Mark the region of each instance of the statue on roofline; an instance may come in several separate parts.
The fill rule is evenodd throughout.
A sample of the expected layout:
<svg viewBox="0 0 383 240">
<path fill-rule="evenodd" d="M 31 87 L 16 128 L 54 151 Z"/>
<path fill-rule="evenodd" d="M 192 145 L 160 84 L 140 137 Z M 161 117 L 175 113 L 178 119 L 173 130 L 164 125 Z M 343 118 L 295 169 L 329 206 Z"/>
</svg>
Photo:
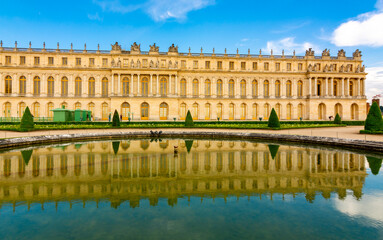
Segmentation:
<svg viewBox="0 0 383 240">
<path fill-rule="evenodd" d="M 149 45 L 150 49 L 149 52 L 159 52 L 159 47 L 155 45 L 157 44 L 155 42 L 153 45 Z"/>
<path fill-rule="evenodd" d="M 121 45 L 118 44 L 118 42 L 115 42 L 115 44 L 111 44 L 112 50 L 113 51 L 121 51 Z"/>
<path fill-rule="evenodd" d="M 173 52 L 178 53 L 178 46 L 175 46 L 174 43 L 169 47 L 168 52 Z"/>
<path fill-rule="evenodd" d="M 358 49 L 356 49 L 356 50 L 353 54 L 354 59 L 356 57 L 361 57 L 362 55 L 361 56 L 361 51 Z"/>
<path fill-rule="evenodd" d="M 138 45 L 135 41 L 131 46 L 131 51 L 133 51 L 140 52 L 140 44 Z"/>
<path fill-rule="evenodd" d="M 342 49 L 338 51 L 338 57 L 345 57 L 346 55 L 345 51 Z"/>
<path fill-rule="evenodd" d="M 326 48 L 327 49 L 323 50 L 322 55 L 323 56 L 329 57 L 330 55 L 330 50 Z"/>
<path fill-rule="evenodd" d="M 306 52 L 305 56 L 314 56 L 314 52 L 315 53 L 312 49 L 313 48 L 309 48 L 309 50 L 306 50 Z"/>
</svg>

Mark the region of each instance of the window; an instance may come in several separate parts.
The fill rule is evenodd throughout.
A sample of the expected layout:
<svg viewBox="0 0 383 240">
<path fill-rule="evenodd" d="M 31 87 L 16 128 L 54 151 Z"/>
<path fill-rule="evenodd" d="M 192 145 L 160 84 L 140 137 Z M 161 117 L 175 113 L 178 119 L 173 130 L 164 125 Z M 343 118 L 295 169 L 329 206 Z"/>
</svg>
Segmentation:
<svg viewBox="0 0 383 240">
<path fill-rule="evenodd" d="M 123 77 L 122 82 L 122 92 L 123 96 L 128 96 L 130 92 L 130 81 L 128 77 Z"/>
<path fill-rule="evenodd" d="M 61 80 L 61 96 L 65 97 L 68 96 L 68 81 L 67 77 L 63 77 Z"/>
<path fill-rule="evenodd" d="M 264 119 L 267 120 L 269 119 L 270 113 L 270 105 L 266 103 L 264 106 Z"/>
<path fill-rule="evenodd" d="M 222 70 L 222 61 L 217 61 L 217 68 L 218 70 Z"/>
<path fill-rule="evenodd" d="M 38 103 L 34 103 L 32 106 L 32 113 L 34 118 L 36 118 L 40 117 L 40 104 Z"/>
<path fill-rule="evenodd" d="M 290 80 L 288 80 L 286 84 L 286 95 L 287 97 L 291 97 L 292 95 L 292 84 Z"/>
<path fill-rule="evenodd" d="M 101 116 L 102 120 L 108 120 L 109 114 L 109 108 L 107 103 L 103 103 L 101 107 L 103 109 L 101 109 L 102 111 Z"/>
<path fill-rule="evenodd" d="M 161 68 L 165 68 L 166 66 L 166 61 L 167 60 L 163 59 L 161 61 Z"/>
<path fill-rule="evenodd" d="M 162 96 L 166 96 L 167 94 L 167 80 L 166 78 L 162 78 L 160 81 L 160 95 Z"/>
<path fill-rule="evenodd" d="M 321 86 L 322 86 L 321 81 L 318 81 L 317 84 L 317 96 L 321 96 L 322 94 L 322 92 L 321 89 L 322 91 Z"/>
<path fill-rule="evenodd" d="M 141 106 L 141 120 L 148 120 L 149 118 L 149 104 L 147 103 L 142 103 Z"/>
<path fill-rule="evenodd" d="M 199 119 L 198 115 L 199 117 L 199 107 L 197 103 L 194 103 L 192 106 L 192 116 L 193 120 L 197 120 Z"/>
<path fill-rule="evenodd" d="M 298 71 L 302 71 L 303 69 L 303 64 L 302 63 L 298 63 Z"/>
<path fill-rule="evenodd" d="M 48 57 L 48 65 L 53 65 L 54 63 L 54 58 L 52 57 Z"/>
<path fill-rule="evenodd" d="M 49 118 L 53 118 L 53 111 L 52 111 L 54 108 L 54 104 L 51 102 L 47 104 L 47 115 Z"/>
<path fill-rule="evenodd" d="M 18 113 L 19 114 L 18 117 L 22 117 L 26 108 L 26 104 L 23 102 L 22 102 L 19 104 Z"/>
<path fill-rule="evenodd" d="M 20 65 L 25 65 L 26 61 L 26 60 L 25 56 L 20 56 Z"/>
<path fill-rule="evenodd" d="M 108 78 L 104 77 L 102 80 L 102 97 L 107 97 L 108 95 L 108 84 L 109 86 Z"/>
<path fill-rule="evenodd" d="M 269 82 L 270 81 L 266 80 L 264 82 L 264 97 L 269 97 Z"/>
<path fill-rule="evenodd" d="M 218 97 L 222 97 L 223 95 L 223 81 L 219 79 L 218 81 L 217 79 L 217 95 Z"/>
<path fill-rule="evenodd" d="M 280 63 L 275 63 L 275 69 L 276 71 L 280 71 Z"/>
<path fill-rule="evenodd" d="M 180 84 L 180 94 L 182 97 L 186 97 L 187 92 L 186 89 L 187 86 L 186 79 L 181 79 Z"/>
<path fill-rule="evenodd" d="M 303 95 L 303 82 L 302 81 L 298 81 L 298 92 L 297 93 L 298 97 L 302 97 Z"/>
<path fill-rule="evenodd" d="M 353 91 L 354 93 L 353 88 L 353 83 L 351 80 L 349 83 L 349 96 L 353 96 Z"/>
<path fill-rule="evenodd" d="M 281 95 L 281 91 L 280 82 L 278 79 L 275 83 L 275 97 L 280 97 Z"/>
<path fill-rule="evenodd" d="M 303 104 L 300 103 L 298 106 L 298 118 L 301 119 L 302 118 L 303 120 L 303 112 L 304 114 L 303 109 Z"/>
<path fill-rule="evenodd" d="M 240 94 L 242 98 L 246 98 L 246 82 L 245 80 L 241 80 L 240 85 Z"/>
<path fill-rule="evenodd" d="M 246 62 L 241 62 L 241 70 L 246 70 Z"/>
<path fill-rule="evenodd" d="M 229 106 L 229 120 L 234 120 L 234 115 L 235 117 L 234 113 L 235 115 L 235 105 L 232 103 L 230 103 Z"/>
<path fill-rule="evenodd" d="M 40 94 L 40 78 L 37 76 L 35 76 L 33 80 L 33 95 L 35 96 L 39 96 Z"/>
<path fill-rule="evenodd" d="M 338 96 L 337 86 L 338 87 L 337 81 L 334 81 L 333 86 L 333 96 Z"/>
<path fill-rule="evenodd" d="M 51 97 L 54 95 L 54 79 L 51 75 L 49 78 L 48 76 L 48 81 L 47 81 L 48 83 L 47 90 L 47 94 L 50 98 Z"/>
<path fill-rule="evenodd" d="M 81 96 L 82 90 L 82 79 L 80 77 L 76 77 L 75 80 L 75 96 Z"/>
<path fill-rule="evenodd" d="M 180 120 L 185 120 L 187 112 L 186 111 L 186 104 L 184 103 L 183 102 L 180 106 Z"/>
<path fill-rule="evenodd" d="M 93 103 L 89 103 L 88 106 L 88 110 L 91 111 L 91 118 L 93 116 L 95 108 L 95 104 Z"/>
<path fill-rule="evenodd" d="M 211 95 L 211 81 L 208 79 L 206 79 L 205 82 L 205 95 L 206 97 L 210 97 Z"/>
<path fill-rule="evenodd" d="M 229 89 L 228 87 L 229 91 L 229 97 L 234 97 L 234 87 L 235 83 L 233 79 L 229 80 L 229 87 L 228 85 Z"/>
<path fill-rule="evenodd" d="M 144 96 L 148 96 L 148 87 L 149 83 L 148 78 L 144 77 L 143 79 L 142 77 L 141 84 L 141 95 Z"/>
<path fill-rule="evenodd" d="M 205 61 L 205 69 L 210 69 L 210 61 Z"/>
<path fill-rule="evenodd" d="M 193 68 L 196 69 L 198 68 L 198 61 L 193 61 Z"/>
<path fill-rule="evenodd" d="M 108 59 L 107 58 L 103 58 L 102 61 L 102 66 L 105 67 L 108 65 Z"/>
<path fill-rule="evenodd" d="M 253 80 L 252 83 L 252 94 L 253 98 L 257 97 L 258 95 L 258 84 L 257 80 Z"/>
<path fill-rule="evenodd" d="M 253 70 L 257 70 L 257 66 L 258 68 L 257 64 L 258 66 L 257 62 L 253 62 Z"/>
<path fill-rule="evenodd" d="M 211 116 L 210 118 L 211 114 L 211 105 L 208 103 L 206 103 L 205 106 L 205 120 L 210 120 Z"/>
<path fill-rule="evenodd" d="M 7 65 L 11 64 L 11 56 L 6 56 L 5 59 L 5 64 Z"/>
<path fill-rule="evenodd" d="M 342 105 L 339 103 L 338 102 L 335 106 L 335 115 L 338 114 L 339 114 L 340 117 L 342 117 Z"/>
<path fill-rule="evenodd" d="M 257 119 L 258 115 L 258 106 L 255 102 L 252 106 L 252 119 L 255 120 Z"/>
<path fill-rule="evenodd" d="M 199 93 L 199 83 L 197 79 L 194 79 L 193 82 L 193 95 L 194 97 L 198 97 Z"/>
<path fill-rule="evenodd" d="M 160 120 L 167 120 L 168 116 L 168 104 L 164 103 L 161 103 L 160 106 Z"/>
<path fill-rule="evenodd" d="M 246 120 L 247 118 L 247 105 L 244 103 L 242 103 L 241 106 L 241 112 L 240 119 L 242 120 Z"/>
<path fill-rule="evenodd" d="M 26 78 L 25 76 L 21 76 L 19 80 L 19 94 L 21 95 L 25 95 L 26 93 Z"/>
<path fill-rule="evenodd" d="M 287 104 L 286 113 L 286 118 L 287 120 L 291 120 L 292 116 L 292 106 L 289 102 L 289 104 Z"/>
<path fill-rule="evenodd" d="M 231 61 L 229 63 L 229 70 L 234 70 L 234 63 L 235 62 Z"/>
<path fill-rule="evenodd" d="M 121 105 L 121 110 L 122 120 L 129 120 L 130 108 L 130 107 L 129 103 L 125 102 Z"/>
<path fill-rule="evenodd" d="M 269 64 L 270 63 L 266 62 L 264 64 L 264 70 L 267 71 L 269 70 Z"/>
<path fill-rule="evenodd" d="M 9 75 L 5 77 L 5 94 L 9 95 L 10 94 L 12 93 L 12 80 L 11 75 L 10 77 Z"/>
<path fill-rule="evenodd" d="M 291 71 L 291 63 L 287 63 L 287 71 Z"/>
<path fill-rule="evenodd" d="M 75 61 L 75 65 L 77 66 L 81 66 L 81 58 L 76 58 Z"/>
<path fill-rule="evenodd" d="M 92 67 L 95 65 L 95 59 L 93 58 L 89 58 L 89 66 Z"/>
<path fill-rule="evenodd" d="M 186 60 L 181 60 L 181 68 L 184 69 L 186 68 Z"/>
<path fill-rule="evenodd" d="M 63 66 L 67 66 L 68 65 L 68 61 L 67 57 L 63 57 L 62 60 L 62 64 Z"/>
<path fill-rule="evenodd" d="M 90 97 L 94 97 L 95 95 L 95 78 L 91 77 L 90 77 L 88 81 L 88 96 Z"/>
<path fill-rule="evenodd" d="M 222 120 L 223 110 L 223 106 L 220 102 L 218 105 L 217 103 L 217 119 L 218 117 L 221 121 Z"/>
<path fill-rule="evenodd" d="M 75 111 L 76 110 L 80 110 L 81 108 L 81 103 L 77 102 L 76 102 L 74 106 Z"/>
<path fill-rule="evenodd" d="M 34 57 L 34 65 L 39 65 L 40 63 L 40 57 Z"/>
</svg>

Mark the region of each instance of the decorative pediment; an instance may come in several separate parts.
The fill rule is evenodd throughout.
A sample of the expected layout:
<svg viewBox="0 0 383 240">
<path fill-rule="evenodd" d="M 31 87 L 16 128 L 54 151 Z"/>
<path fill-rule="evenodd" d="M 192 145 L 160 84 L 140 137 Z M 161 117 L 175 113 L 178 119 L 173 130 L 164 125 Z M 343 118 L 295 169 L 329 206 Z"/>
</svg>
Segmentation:
<svg viewBox="0 0 383 240">
<path fill-rule="evenodd" d="M 308 48 L 310 49 L 306 50 L 306 52 L 305 56 L 314 56 L 314 52 L 315 53 L 312 49 L 313 48 Z"/>
<path fill-rule="evenodd" d="M 326 48 L 327 49 L 323 50 L 322 54 L 322 58 L 324 56 L 325 57 L 329 57 L 330 55 L 330 50 Z"/>
<path fill-rule="evenodd" d="M 338 51 L 338 57 L 345 57 L 346 56 L 346 52 L 342 49 Z"/>
</svg>

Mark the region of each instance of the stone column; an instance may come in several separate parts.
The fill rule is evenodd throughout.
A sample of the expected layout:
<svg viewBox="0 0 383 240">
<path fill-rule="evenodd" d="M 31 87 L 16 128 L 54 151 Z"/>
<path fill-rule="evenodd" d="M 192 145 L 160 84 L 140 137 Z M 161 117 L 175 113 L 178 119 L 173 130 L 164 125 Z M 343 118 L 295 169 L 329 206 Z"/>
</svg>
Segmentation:
<svg viewBox="0 0 383 240">
<path fill-rule="evenodd" d="M 204 83 L 205 85 L 204 78 L 202 77 L 200 77 L 199 86 L 199 91 L 198 89 L 199 93 L 199 97 L 202 98 L 203 98 L 205 94 L 204 89 Z M 203 111 L 204 113 L 204 109 L 203 107 Z M 201 109 L 202 111 L 202 106 Z"/>
<path fill-rule="evenodd" d="M 212 77 L 211 86 L 212 97 L 215 98 L 217 97 L 217 81 L 215 77 Z"/>
<path fill-rule="evenodd" d="M 342 78 L 341 81 L 341 97 L 344 97 L 344 82 L 345 78 Z"/>
<path fill-rule="evenodd" d="M 95 78 L 95 96 L 99 97 L 100 95 L 101 97 L 101 93 L 102 89 L 100 88 L 102 88 L 101 84 L 100 80 L 101 81 L 100 75 L 97 75 Z"/>
<path fill-rule="evenodd" d="M 250 77 L 248 77 L 246 81 L 246 94 L 247 98 L 252 98 L 252 81 Z"/>
<path fill-rule="evenodd" d="M 275 83 L 274 78 L 270 78 L 269 87 L 269 96 L 272 98 L 276 97 L 275 96 Z"/>
<path fill-rule="evenodd" d="M 172 78 L 171 80 L 171 74 L 169 74 L 168 88 L 168 92 L 167 96 L 171 96 L 172 92 L 171 94 L 171 82 Z"/>
<path fill-rule="evenodd" d="M 317 89 L 318 91 L 317 84 L 317 77 L 315 77 L 314 80 L 314 96 L 318 96 L 318 92 Z"/>
<path fill-rule="evenodd" d="M 312 88 L 311 77 L 308 78 L 309 86 L 308 96 L 311 96 L 312 94 Z"/>
<path fill-rule="evenodd" d="M 226 77 L 223 79 L 223 94 L 224 98 L 228 98 L 228 81 Z"/>
<path fill-rule="evenodd" d="M 160 94 L 160 89 L 159 78 L 159 74 L 157 74 L 157 88 L 156 86 L 157 90 L 156 88 L 157 92 L 157 96 L 161 95 Z"/>
<path fill-rule="evenodd" d="M 42 96 L 46 96 L 47 94 L 47 78 L 46 73 L 43 73 L 42 76 L 40 84 L 40 95 Z"/>
<path fill-rule="evenodd" d="M 60 96 L 61 90 L 61 86 L 60 75 L 58 74 L 56 74 L 54 82 L 55 94 L 55 96 Z"/>
<path fill-rule="evenodd" d="M 178 77 L 176 73 L 175 78 L 175 89 L 174 94 L 177 98 L 178 92 Z"/>
<path fill-rule="evenodd" d="M 114 77 L 114 73 L 112 73 L 111 85 L 111 89 L 110 94 L 112 96 L 114 96 L 115 90 L 114 88 L 115 84 L 114 85 L 115 78 Z"/>
<path fill-rule="evenodd" d="M 82 96 L 87 97 L 88 97 L 88 92 L 89 94 L 88 90 L 89 82 L 89 78 L 88 76 L 84 74 L 83 77 L 84 81 L 82 81 L 82 87 L 81 85 L 82 91 Z"/>
<path fill-rule="evenodd" d="M 131 73 L 131 77 L 129 89 L 129 95 L 130 97 L 134 95 L 134 74 Z"/>
<path fill-rule="evenodd" d="M 362 78 L 359 78 L 358 81 L 357 92 L 357 96 L 358 96 L 362 95 L 359 93 L 361 93 L 360 89 Z"/>
<path fill-rule="evenodd" d="M 137 96 L 141 96 L 142 92 L 141 94 L 141 85 L 140 78 L 140 74 L 137 74 Z"/>
<path fill-rule="evenodd" d="M 240 98 L 240 83 L 241 79 L 237 77 L 235 78 L 234 93 L 234 98 Z"/>
<path fill-rule="evenodd" d="M 258 82 L 257 86 L 258 96 L 259 98 L 263 98 L 264 96 L 264 79 L 260 78 L 257 79 Z"/>
<path fill-rule="evenodd" d="M 19 83 L 18 76 L 19 78 L 18 74 L 14 74 L 12 78 L 12 96 L 18 96 L 19 90 Z"/>
<path fill-rule="evenodd" d="M 327 76 L 325 79 L 325 92 L 324 96 L 328 96 L 328 82 L 329 78 Z"/>
<path fill-rule="evenodd" d="M 282 94 L 280 94 L 282 98 L 285 98 L 286 96 L 286 89 L 285 85 L 286 87 L 286 82 L 285 78 L 283 78 L 281 79 L 280 92 Z"/>
<path fill-rule="evenodd" d="M 153 78 L 152 80 L 152 74 L 150 74 L 150 80 L 148 86 L 149 84 L 148 89 L 149 87 L 148 92 L 149 92 L 149 96 L 153 96 L 152 89 L 153 89 L 152 86 L 153 80 L 152 82 Z"/>
<path fill-rule="evenodd" d="M 346 91 L 347 91 L 345 95 L 348 96 L 350 96 L 350 83 L 349 85 L 350 81 L 350 78 L 347 78 L 347 84 Z"/>
<path fill-rule="evenodd" d="M 118 74 L 118 81 L 117 85 L 118 89 L 117 90 L 117 95 L 120 96 L 121 96 L 121 74 Z"/>
<path fill-rule="evenodd" d="M 67 96 L 69 97 L 73 97 L 74 95 L 75 90 L 73 82 L 74 82 L 73 74 L 70 74 L 70 76 L 68 80 L 68 92 Z"/>
<path fill-rule="evenodd" d="M 334 96 L 334 77 L 332 77 L 331 80 L 331 89 L 330 96 Z"/>
</svg>

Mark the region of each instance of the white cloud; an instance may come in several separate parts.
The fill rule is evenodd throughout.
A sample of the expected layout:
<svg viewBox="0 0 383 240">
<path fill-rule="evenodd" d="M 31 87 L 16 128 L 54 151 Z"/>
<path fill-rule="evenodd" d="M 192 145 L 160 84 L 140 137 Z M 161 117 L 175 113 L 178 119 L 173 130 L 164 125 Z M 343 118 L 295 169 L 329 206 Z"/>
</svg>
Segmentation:
<svg viewBox="0 0 383 240">
<path fill-rule="evenodd" d="M 99 15 L 98 13 L 94 14 L 88 14 L 88 17 L 90 20 L 101 21 L 103 20 Z"/>
<path fill-rule="evenodd" d="M 383 67 L 369 67 L 371 68 L 366 68 L 366 71 L 368 74 L 366 78 L 365 89 L 366 87 L 366 95 L 369 100 L 371 100 L 373 96 L 380 94 L 383 94 Z"/>
<path fill-rule="evenodd" d="M 362 45 L 376 47 L 383 46 L 383 0 L 378 0 L 375 6 L 377 10 L 365 13 L 360 15 L 353 19 L 351 19 L 337 27 L 332 34 L 331 42 L 337 46 L 358 46 Z"/>
<path fill-rule="evenodd" d="M 293 37 L 288 37 L 283 39 L 275 41 L 268 41 L 267 44 L 266 48 L 263 49 L 263 51 L 267 51 L 267 54 L 269 54 L 272 48 L 274 54 L 281 54 L 282 50 L 284 50 L 286 55 L 287 54 L 292 54 L 295 49 L 297 55 L 298 54 L 303 54 L 307 50 L 310 48 L 313 48 L 313 50 L 319 52 L 319 47 L 312 43 L 308 42 L 299 43 L 295 42 L 295 38 Z"/>
<path fill-rule="evenodd" d="M 215 0 L 148 0 L 141 4 L 123 3 L 122 0 L 93 0 L 93 2 L 101 7 L 105 11 L 115 12 L 124 14 L 138 10 L 141 10 L 148 14 L 153 20 L 158 21 L 165 21 L 169 19 L 184 20 L 187 18 L 187 14 L 192 11 L 198 10 L 206 7 L 215 4 Z"/>
</svg>

